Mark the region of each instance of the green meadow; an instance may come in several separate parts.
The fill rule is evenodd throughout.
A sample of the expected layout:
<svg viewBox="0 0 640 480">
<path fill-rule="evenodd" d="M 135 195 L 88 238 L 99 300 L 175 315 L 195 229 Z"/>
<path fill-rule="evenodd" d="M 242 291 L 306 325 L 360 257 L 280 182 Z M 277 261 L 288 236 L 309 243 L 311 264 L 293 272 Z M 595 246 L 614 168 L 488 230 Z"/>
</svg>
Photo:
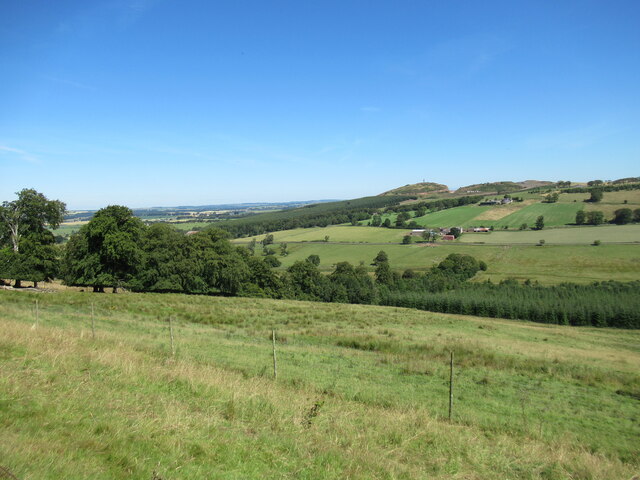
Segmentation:
<svg viewBox="0 0 640 480">
<path fill-rule="evenodd" d="M 636 331 L 566 327 L 430 313 L 397 308 L 218 297 L 147 294 L 36 293 L 0 291 L 2 337 L 0 341 L 0 457 L 2 465 L 21 479 L 331 479 L 627 479 L 640 472 L 640 334 Z M 450 351 L 454 354 L 453 415 L 448 421 Z M 273 378 L 272 328 L 276 330 L 277 379 Z M 173 316 L 174 355 L 171 348 L 168 317 Z M 91 304 L 95 313 L 95 339 L 91 332 Z"/>
<path fill-rule="evenodd" d="M 336 263 L 346 261 L 356 265 L 362 262 L 373 271 L 372 260 L 381 249 L 388 253 L 391 269 L 399 271 L 410 269 L 423 272 L 453 253 L 469 254 L 488 263 L 488 271 L 477 273 L 475 280 L 480 281 L 490 280 L 498 281 L 508 278 L 536 280 L 544 284 L 555 284 L 563 282 L 588 283 L 595 281 L 617 280 L 624 281 L 640 280 L 640 245 L 611 245 L 603 244 L 597 247 L 589 245 L 546 245 L 541 247 L 533 245 L 495 245 L 447 244 L 443 242 L 432 247 L 421 244 L 405 245 L 394 244 L 384 245 L 366 244 L 288 243 L 288 256 L 277 256 L 282 263 L 280 269 L 284 269 L 298 260 L 304 260 L 310 255 L 318 255 L 321 262 L 319 268 L 326 272 L 332 271 Z M 262 252 L 259 245 L 255 253 Z"/>
<path fill-rule="evenodd" d="M 619 225 L 586 226 L 545 229 L 541 231 L 506 231 L 496 230 L 490 233 L 466 233 L 460 237 L 458 241 L 464 243 L 507 244 L 528 244 L 537 243 L 543 238 L 546 244 L 592 244 L 596 239 L 604 243 L 615 243 L 634 242 L 640 244 L 640 225 Z"/>
<path fill-rule="evenodd" d="M 427 214 L 423 216 L 414 219 L 419 225 L 431 227 L 449 227 L 460 226 L 464 227 L 476 225 L 472 220 L 480 214 L 492 208 L 489 206 L 479 206 L 471 205 L 442 210 L 437 212 Z"/>
<path fill-rule="evenodd" d="M 335 226 L 303 228 L 273 232 L 274 243 L 291 242 L 324 242 L 325 237 L 329 236 L 329 242 L 372 243 L 401 243 L 403 236 L 410 232 L 410 229 L 391 229 L 380 227 L 374 227 L 343 225 L 333 225 Z M 251 240 L 247 238 L 233 240 L 237 243 L 246 243 Z M 264 235 L 253 237 L 259 242 L 266 236 Z"/>
</svg>

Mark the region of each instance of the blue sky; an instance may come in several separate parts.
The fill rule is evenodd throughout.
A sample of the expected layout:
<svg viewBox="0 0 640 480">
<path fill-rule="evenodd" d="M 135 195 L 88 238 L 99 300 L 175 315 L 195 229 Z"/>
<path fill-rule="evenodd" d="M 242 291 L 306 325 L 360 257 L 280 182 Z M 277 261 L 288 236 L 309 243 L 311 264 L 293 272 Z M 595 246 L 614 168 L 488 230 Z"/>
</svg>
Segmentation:
<svg viewBox="0 0 640 480">
<path fill-rule="evenodd" d="M 18 189 L 32 187 L 77 209 L 122 204 L 134 207 L 361 197 L 425 179 L 455 187 L 483 181 L 538 179 L 612 179 L 640 174 L 640 2 L 634 1 L 298 1 L 177 1 L 165 0 L 0 1 L 0 200 L 11 200 Z"/>
</svg>

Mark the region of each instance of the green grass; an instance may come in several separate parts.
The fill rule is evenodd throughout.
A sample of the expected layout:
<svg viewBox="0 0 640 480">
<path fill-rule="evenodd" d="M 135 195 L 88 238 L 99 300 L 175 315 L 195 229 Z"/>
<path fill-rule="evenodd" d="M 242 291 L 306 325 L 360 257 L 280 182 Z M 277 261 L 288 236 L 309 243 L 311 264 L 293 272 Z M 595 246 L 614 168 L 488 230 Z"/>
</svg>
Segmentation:
<svg viewBox="0 0 640 480">
<path fill-rule="evenodd" d="M 555 203 L 549 204 L 537 203 L 525 207 L 499 220 L 491 222 L 491 221 L 486 222 L 487 226 L 492 225 L 496 227 L 501 227 L 508 226 L 511 228 L 518 228 L 521 224 L 526 223 L 530 226 L 534 226 L 538 216 L 543 215 L 545 226 L 559 226 L 574 223 L 576 212 L 584 207 L 578 203 L 571 203 L 567 204 L 561 203 Z"/>
<path fill-rule="evenodd" d="M 640 225 L 602 225 L 600 226 L 588 226 L 546 229 L 539 231 L 503 231 L 497 230 L 491 233 L 466 233 L 460 237 L 459 241 L 463 243 L 508 244 L 536 244 L 540 239 L 544 239 L 547 244 L 592 244 L 596 239 L 604 243 L 640 242 Z"/>
<path fill-rule="evenodd" d="M 410 232 L 410 229 L 392 229 L 371 227 L 339 225 L 337 226 L 303 228 L 274 232 L 274 243 L 291 242 L 320 242 L 324 241 L 325 236 L 329 236 L 329 242 L 352 242 L 357 243 L 361 242 L 372 243 L 400 243 L 404 235 Z M 265 235 L 233 240 L 236 243 L 248 243 L 254 237 L 259 242 L 263 239 Z"/>
<path fill-rule="evenodd" d="M 602 245 L 597 247 L 588 245 L 546 245 L 542 247 L 527 245 L 502 246 L 488 245 L 447 244 L 443 242 L 433 247 L 417 245 L 350 245 L 314 243 L 288 244 L 289 255 L 279 258 L 282 263 L 280 269 L 284 269 L 297 260 L 303 260 L 313 254 L 320 255 L 320 269 L 326 272 L 332 271 L 335 264 L 341 261 L 348 261 L 356 265 L 361 261 L 372 270 L 371 262 L 379 251 L 383 250 L 388 254 L 392 269 L 399 271 L 410 269 L 417 271 L 424 271 L 443 260 L 446 256 L 452 253 L 468 254 L 488 263 L 488 271 L 477 274 L 476 281 L 483 281 L 489 279 L 496 281 L 511 277 L 521 280 L 530 279 L 545 284 L 554 284 L 563 282 L 590 283 L 594 281 L 616 280 L 623 281 L 640 280 L 640 245 Z"/>
<path fill-rule="evenodd" d="M 640 469 L 639 452 L 640 333 L 636 331 L 563 327 L 456 316 L 394 308 L 266 300 L 144 294 L 102 295 L 66 292 L 47 295 L 0 291 L 3 336 L 0 342 L 0 456 L 3 465 L 23 479 L 150 479 L 154 470 L 164 479 L 342 478 L 605 479 L 631 478 Z M 448 397 L 448 351 L 455 351 L 454 422 L 446 421 Z M 278 381 L 271 379 L 271 327 L 278 331 Z M 161 320 L 175 314 L 176 356 L 171 357 L 167 323 Z M 90 303 L 95 303 L 97 339 L 90 339 Z M 33 301 L 39 299 L 39 324 L 34 328 Z"/>
<path fill-rule="evenodd" d="M 453 208 L 431 213 L 415 219 L 418 224 L 431 227 L 445 227 L 460 226 L 464 227 L 481 226 L 489 226 L 517 228 L 524 223 L 533 226 L 538 216 L 543 215 L 546 226 L 558 226 L 574 223 L 576 211 L 586 207 L 580 203 L 558 203 L 550 204 L 537 203 L 525 206 L 517 211 L 498 220 L 476 219 L 481 214 L 497 207 L 473 205 Z"/>
<path fill-rule="evenodd" d="M 475 225 L 472 220 L 483 212 L 492 207 L 486 206 L 481 207 L 471 205 L 442 210 L 437 212 L 427 214 L 427 215 L 413 219 L 420 225 L 431 227 L 449 227 L 460 226 L 465 227 Z"/>
</svg>

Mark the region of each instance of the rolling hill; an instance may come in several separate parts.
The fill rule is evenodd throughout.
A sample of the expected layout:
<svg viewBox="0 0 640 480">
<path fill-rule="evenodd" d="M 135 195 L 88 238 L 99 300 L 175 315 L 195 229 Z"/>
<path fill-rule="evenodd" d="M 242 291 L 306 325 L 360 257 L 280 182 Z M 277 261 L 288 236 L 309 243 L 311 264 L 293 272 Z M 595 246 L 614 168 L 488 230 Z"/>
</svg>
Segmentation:
<svg viewBox="0 0 640 480">
<path fill-rule="evenodd" d="M 638 396 L 640 390 L 638 332 L 599 328 L 580 328 L 432 313 L 400 308 L 274 300 L 166 294 L 101 295 L 75 292 L 39 293 L 0 291 L 2 337 L 0 371 L 0 421 L 2 466 L 20 479 L 189 479 L 193 478 L 408 479 L 627 479 L 639 471 Z M 452 419 L 448 419 L 450 351 L 455 355 Z M 273 379 L 272 329 L 276 331 L 277 379 Z M 39 323 L 34 324 L 34 301 L 39 300 Z M 172 315 L 173 349 L 166 317 Z M 95 311 L 95 339 L 91 332 L 91 311 Z"/>
<path fill-rule="evenodd" d="M 390 190 L 379 195 L 382 196 L 413 196 L 420 197 L 435 193 L 448 193 L 450 189 L 446 185 L 437 183 L 427 182 L 421 182 L 414 184 L 410 184 Z"/>
<path fill-rule="evenodd" d="M 490 193 L 501 194 L 510 193 L 531 188 L 551 185 L 555 182 L 532 180 L 527 180 L 521 182 L 505 181 L 474 184 L 462 187 L 456 190 L 457 194 L 483 193 L 492 194 Z"/>
</svg>

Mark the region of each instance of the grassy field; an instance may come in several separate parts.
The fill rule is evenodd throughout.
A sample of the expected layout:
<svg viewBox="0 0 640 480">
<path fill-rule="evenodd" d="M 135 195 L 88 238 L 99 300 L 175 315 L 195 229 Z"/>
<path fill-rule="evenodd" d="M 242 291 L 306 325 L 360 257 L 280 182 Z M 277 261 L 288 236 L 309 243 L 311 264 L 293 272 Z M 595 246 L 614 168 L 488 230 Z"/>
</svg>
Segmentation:
<svg viewBox="0 0 640 480">
<path fill-rule="evenodd" d="M 601 225 L 599 226 L 588 226 L 547 229 L 540 231 L 503 231 L 497 230 L 491 233 L 476 234 L 472 233 L 466 233 L 460 237 L 459 241 L 463 243 L 510 244 L 536 243 L 543 238 L 547 244 L 592 244 L 596 239 L 604 243 L 611 242 L 617 243 L 626 242 L 635 242 L 640 243 L 640 225 L 626 225 L 622 226 L 612 225 Z"/>
<path fill-rule="evenodd" d="M 274 243 L 291 242 L 320 242 L 324 241 L 325 236 L 329 236 L 329 242 L 343 242 L 390 243 L 401 243 L 403 236 L 410 232 L 410 229 L 394 229 L 371 227 L 358 226 L 336 225 L 336 226 L 304 228 L 274 232 L 273 231 Z M 260 242 L 266 235 L 261 235 L 255 237 L 243 238 L 234 240 L 235 243 L 247 243 L 253 238 Z"/>
<path fill-rule="evenodd" d="M 460 226 L 464 227 L 481 226 L 509 227 L 514 229 L 525 223 L 533 227 L 538 216 L 543 215 L 546 226 L 557 226 L 569 224 L 575 222 L 575 215 L 578 210 L 585 208 L 585 203 L 556 203 L 552 204 L 534 203 L 533 204 L 521 206 L 517 204 L 513 206 L 505 206 L 504 209 L 516 210 L 505 216 L 494 214 L 504 207 L 480 206 L 473 205 L 453 208 L 431 213 L 415 219 L 418 224 L 431 227 L 445 227 Z"/>
<path fill-rule="evenodd" d="M 576 212 L 584 207 L 577 203 L 562 204 L 564 203 L 555 203 L 551 204 L 545 203 L 537 203 L 528 206 L 512 214 L 492 223 L 493 226 L 500 227 L 508 226 L 511 228 L 518 228 L 522 223 L 527 223 L 530 227 L 534 225 L 538 216 L 543 215 L 545 226 L 559 226 L 574 223 Z"/>
<path fill-rule="evenodd" d="M 447 227 L 460 226 L 465 227 L 475 225 L 472 220 L 479 215 L 493 207 L 485 206 L 481 207 L 472 205 L 443 210 L 428 214 L 424 216 L 410 219 L 416 221 L 419 225 L 431 227 Z"/>
<path fill-rule="evenodd" d="M 640 374 L 640 334 L 636 331 L 563 327 L 455 316 L 394 308 L 265 300 L 146 294 L 101 295 L 85 293 L 36 294 L 0 291 L 2 335 L 0 342 L 0 460 L 21 479 L 151 479 L 154 470 L 161 479 L 347 479 L 627 479 L 640 472 Z M 449 351 L 455 352 L 454 421 L 447 422 Z M 271 328 L 278 330 L 278 379 L 272 379 Z M 166 317 L 174 314 L 175 353 L 172 357 Z M 96 339 L 91 338 L 90 302 L 96 305 Z M 38 325 L 34 325 L 34 299 L 39 301 Z"/>
<path fill-rule="evenodd" d="M 521 280 L 530 279 L 545 284 L 554 284 L 563 282 L 589 283 L 594 281 L 615 280 L 623 281 L 640 280 L 640 245 L 603 245 L 596 247 L 588 245 L 546 245 L 542 247 L 527 245 L 499 246 L 495 245 L 441 244 L 432 247 L 419 245 L 378 245 L 364 244 L 360 245 L 312 243 L 288 244 L 289 255 L 277 258 L 283 263 L 280 269 L 284 269 L 298 260 L 303 260 L 313 254 L 320 255 L 320 269 L 326 272 L 333 270 L 335 264 L 341 261 L 348 261 L 356 265 L 361 261 L 372 270 L 371 261 L 381 249 L 388 254 L 392 269 L 400 271 L 407 269 L 423 272 L 438 263 L 451 253 L 469 254 L 488 263 L 488 271 L 477 274 L 477 281 L 489 280 L 496 281 L 511 277 Z"/>
</svg>

